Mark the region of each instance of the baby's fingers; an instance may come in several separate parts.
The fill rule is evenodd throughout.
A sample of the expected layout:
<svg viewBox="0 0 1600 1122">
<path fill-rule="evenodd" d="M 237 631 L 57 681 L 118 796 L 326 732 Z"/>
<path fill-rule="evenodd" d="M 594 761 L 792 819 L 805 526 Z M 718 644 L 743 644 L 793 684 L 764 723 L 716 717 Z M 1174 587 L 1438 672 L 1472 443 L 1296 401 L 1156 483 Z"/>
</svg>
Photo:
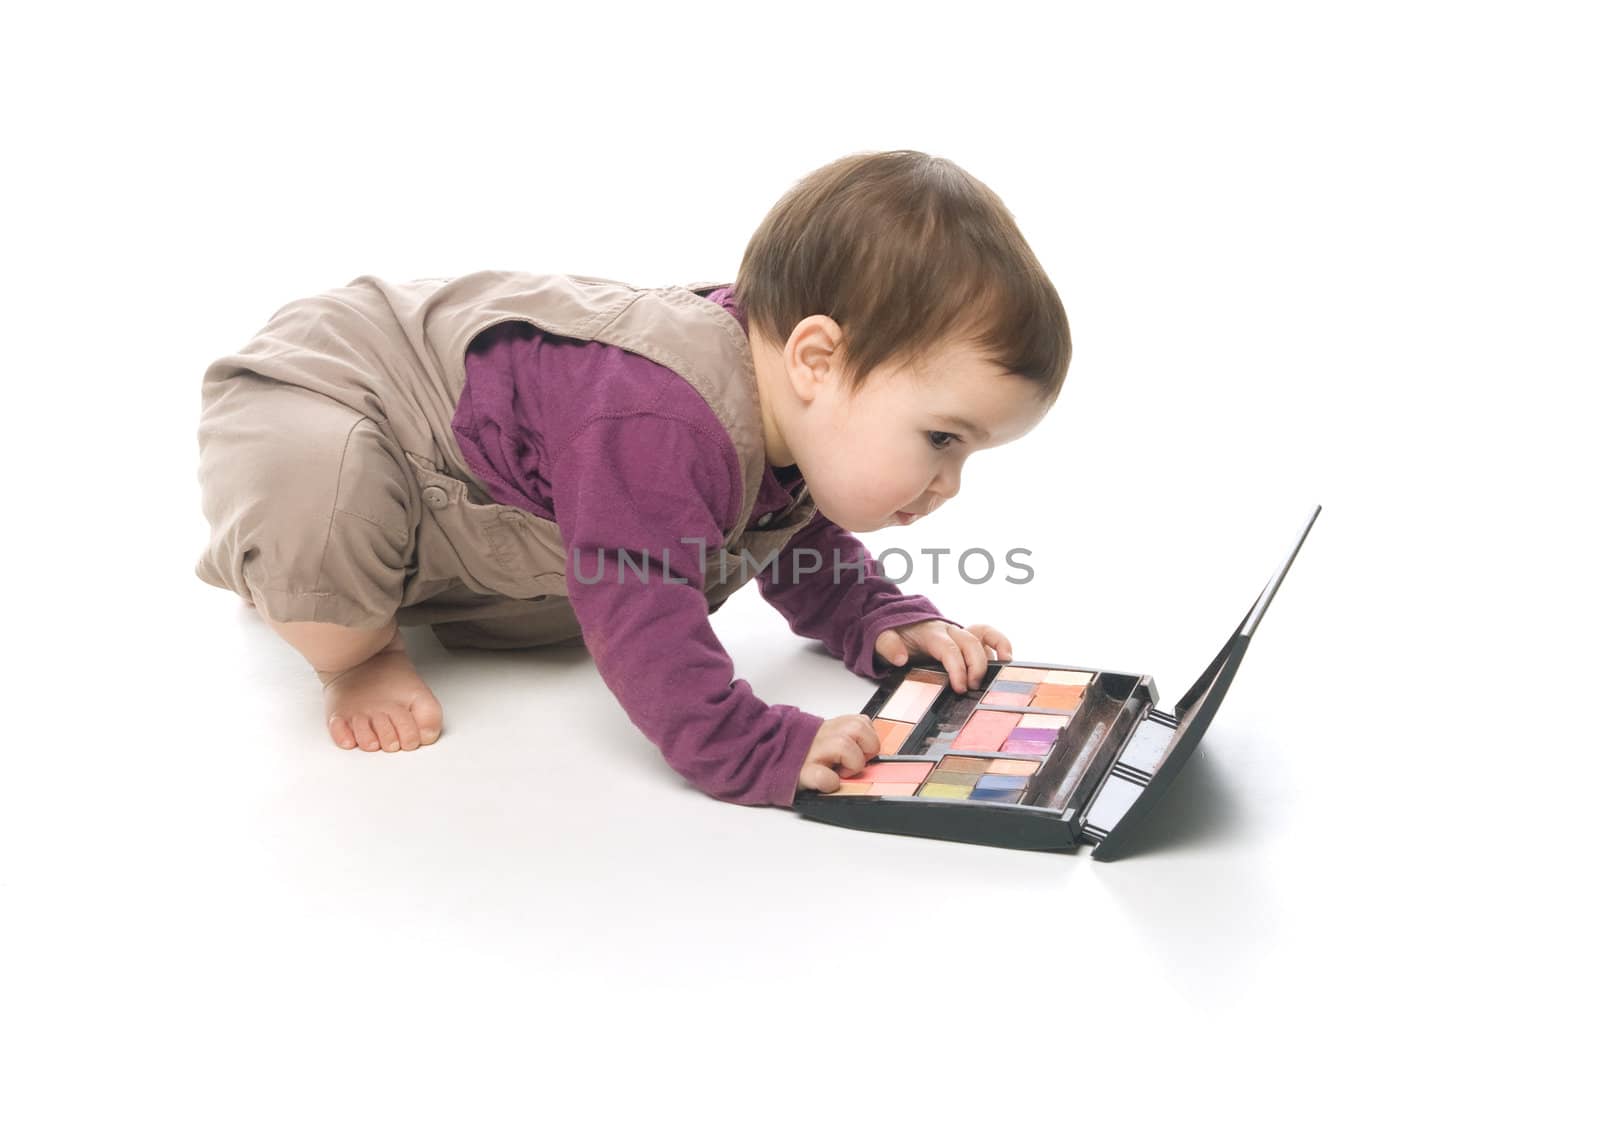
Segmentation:
<svg viewBox="0 0 1600 1122">
<path fill-rule="evenodd" d="M 984 644 L 968 630 L 959 630 L 952 633 L 958 649 L 965 663 L 967 690 L 973 690 L 979 687 L 987 670 L 988 656 Z"/>
<path fill-rule="evenodd" d="M 800 788 L 816 790 L 823 793 L 830 793 L 838 790 L 841 784 L 840 776 L 831 768 L 821 763 L 808 763 L 803 766 L 799 778 Z"/>
<path fill-rule="evenodd" d="M 865 766 L 866 761 L 876 756 L 880 748 L 880 739 L 869 718 L 862 714 L 849 714 L 845 719 L 847 721 L 846 730 L 852 744 L 861 757 L 860 763 L 856 766 L 856 770 Z"/>
<path fill-rule="evenodd" d="M 1010 661 L 1012 657 L 1012 646 L 1008 638 L 996 628 L 985 624 L 976 624 L 969 627 L 969 631 L 988 647 L 994 650 L 998 659 L 1002 661 Z"/>
<path fill-rule="evenodd" d="M 873 733 L 871 745 L 867 745 L 855 738 L 847 735 L 842 735 L 828 747 L 826 758 L 837 765 L 846 775 L 857 773 L 865 767 L 867 760 L 876 754 L 876 737 Z"/>
</svg>

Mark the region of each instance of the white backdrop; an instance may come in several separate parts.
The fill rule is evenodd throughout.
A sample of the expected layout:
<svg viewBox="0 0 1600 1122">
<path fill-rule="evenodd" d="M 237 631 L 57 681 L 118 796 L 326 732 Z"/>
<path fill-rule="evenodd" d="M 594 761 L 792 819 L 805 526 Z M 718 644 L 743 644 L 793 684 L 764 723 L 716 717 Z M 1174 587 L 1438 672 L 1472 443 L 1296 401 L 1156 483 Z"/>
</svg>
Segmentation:
<svg viewBox="0 0 1600 1122">
<path fill-rule="evenodd" d="M 1115 1109 L 1115 1116 L 1576 1115 L 1593 998 L 1594 566 L 1597 47 L 1585 6 L 1548 4 L 1062 5 L 955 5 L 454 5 L 92 6 L 11 15 L 3 51 L 7 358 L 11 373 L 6 744 L 0 781 L 0 1109 L 13 1118 L 112 1117 L 141 1102 L 171 1117 L 657 1113 L 678 1102 L 705 1116 Z M 577 272 L 651 284 L 732 277 L 748 234 L 794 180 L 843 153 L 900 146 L 954 158 L 1004 197 L 1065 299 L 1077 353 L 1061 404 L 1030 438 L 971 460 L 960 499 L 923 525 L 870 536 L 872 547 L 1032 549 L 1031 584 L 907 581 L 957 618 L 1007 629 L 1020 657 L 1149 672 L 1174 700 L 1236 624 L 1314 502 L 1326 507 L 1204 745 L 1168 800 L 1148 853 L 1116 864 L 844 831 L 712 800 L 687 788 L 625 719 L 583 652 L 449 655 L 422 629 L 407 637 L 447 716 L 439 744 L 399 756 L 339 752 L 326 739 L 316 681 L 295 653 L 191 570 L 205 536 L 195 477 L 199 374 L 287 301 L 370 273 L 399 279 L 498 268 Z M 829 715 L 858 710 L 872 692 L 746 590 L 715 621 L 757 693 Z"/>
</svg>

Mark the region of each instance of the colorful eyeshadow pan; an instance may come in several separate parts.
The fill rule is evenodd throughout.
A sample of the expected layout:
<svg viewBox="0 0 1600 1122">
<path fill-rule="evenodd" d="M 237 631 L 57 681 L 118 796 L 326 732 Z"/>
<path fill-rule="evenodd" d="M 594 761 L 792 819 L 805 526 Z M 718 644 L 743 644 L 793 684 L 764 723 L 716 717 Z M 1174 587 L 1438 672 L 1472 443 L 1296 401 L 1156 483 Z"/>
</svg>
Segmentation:
<svg viewBox="0 0 1600 1122">
<path fill-rule="evenodd" d="M 987 771 L 990 761 L 982 757 L 968 756 L 952 756 L 947 758 L 941 763 L 940 770 L 981 774 Z"/>
<path fill-rule="evenodd" d="M 908 677 L 897 689 L 876 716 L 881 719 L 905 722 L 913 725 L 919 721 L 943 689 L 942 684 L 920 680 L 915 680 Z"/>
<path fill-rule="evenodd" d="M 1076 710 L 1081 701 L 1084 687 L 1076 686 L 1053 685 L 1047 683 L 1039 685 L 1030 703 L 1031 707 L 1064 710 Z"/>
<path fill-rule="evenodd" d="M 980 776 L 972 773 L 954 772 L 947 772 L 936 769 L 929 777 L 924 786 L 953 786 L 970 788 L 975 785 Z"/>
<path fill-rule="evenodd" d="M 884 756 L 897 754 L 914 727 L 912 723 L 874 718 L 871 723 L 879 738 L 879 755 Z"/>
<path fill-rule="evenodd" d="M 1133 852 L 1132 831 L 1198 746 L 1259 622 L 1317 516 L 1318 507 L 1302 530 L 1294 550 L 1269 581 L 1224 647 L 1182 697 L 1204 699 L 1204 705 L 1179 702 L 1172 711 L 1157 709 L 1157 689 L 1149 675 L 997 660 L 960 695 L 939 663 L 927 659 L 905 667 L 877 687 L 863 712 L 872 721 L 879 754 L 865 767 L 832 780 L 844 798 L 828 799 L 809 789 L 795 793 L 794 808 L 807 817 L 840 826 L 1045 852 L 1071 850 L 1088 841 L 1098 860 L 1113 860 Z M 996 1053 L 984 1042 L 984 1057 Z"/>
<path fill-rule="evenodd" d="M 997 674 L 996 682 L 1004 681 L 1011 682 L 1036 683 L 1044 681 L 1049 671 L 1042 668 L 1016 667 L 1006 666 Z"/>
<path fill-rule="evenodd" d="M 844 777 L 838 795 L 911 796 L 1015 803 L 1056 742 L 1060 731 L 1071 719 L 1070 713 L 1021 713 L 981 707 L 975 697 L 947 698 L 936 727 L 913 748 L 908 737 L 950 685 L 945 673 L 919 668 L 909 671 L 871 722 L 879 738 L 879 758 L 855 775 Z M 1037 708 L 1076 709 L 1091 674 L 1082 672 L 1003 666 L 983 696 L 982 702 L 1014 709 Z"/>
<path fill-rule="evenodd" d="M 1082 687 L 1087 685 L 1093 676 L 1091 672 L 1079 671 L 1050 670 L 1046 672 L 1043 680 L 1045 684 Z"/>
<path fill-rule="evenodd" d="M 959 799 L 964 798 L 995 802 L 1019 803 L 1029 777 L 1040 767 L 1037 761 L 1024 762 L 987 757 L 950 755 L 946 757 L 917 791 L 918 797 Z"/>
<path fill-rule="evenodd" d="M 1022 790 L 1026 785 L 1026 778 L 1019 776 L 995 775 L 986 775 L 981 777 L 975 785 L 975 789 L 984 790 Z"/>
<path fill-rule="evenodd" d="M 994 751 L 1005 741 L 1009 733 L 1018 726 L 1020 714 L 988 710 L 978 710 L 967 720 L 955 742 L 955 747 L 978 751 Z"/>
<path fill-rule="evenodd" d="M 982 704 L 989 705 L 1014 706 L 1018 707 L 1027 706 L 1031 700 L 1031 694 L 1023 694 L 995 690 L 991 690 L 982 697 Z"/>
<path fill-rule="evenodd" d="M 972 800 L 995 803 L 1019 803 L 1023 794 L 1022 790 L 996 790 L 974 789 L 970 797 Z"/>
<path fill-rule="evenodd" d="M 933 769 L 933 763 L 925 761 L 897 761 L 882 761 L 870 763 L 860 772 L 849 777 L 853 781 L 880 783 L 917 783 L 923 781 Z"/>
<path fill-rule="evenodd" d="M 881 797 L 896 796 L 908 797 L 913 795 L 918 787 L 918 783 L 874 783 L 870 794 Z"/>
</svg>

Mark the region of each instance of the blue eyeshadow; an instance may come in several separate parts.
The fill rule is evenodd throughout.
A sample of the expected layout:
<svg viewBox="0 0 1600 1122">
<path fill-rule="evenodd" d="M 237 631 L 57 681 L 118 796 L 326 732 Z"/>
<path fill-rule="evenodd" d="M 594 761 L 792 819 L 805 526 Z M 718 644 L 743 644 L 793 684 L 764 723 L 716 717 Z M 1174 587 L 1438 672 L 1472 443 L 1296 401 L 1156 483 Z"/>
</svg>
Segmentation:
<svg viewBox="0 0 1600 1122">
<path fill-rule="evenodd" d="M 1021 789 L 1003 789 L 978 786 L 973 789 L 970 798 L 975 801 L 985 801 L 1001 803 L 1019 803 L 1022 793 Z"/>
</svg>

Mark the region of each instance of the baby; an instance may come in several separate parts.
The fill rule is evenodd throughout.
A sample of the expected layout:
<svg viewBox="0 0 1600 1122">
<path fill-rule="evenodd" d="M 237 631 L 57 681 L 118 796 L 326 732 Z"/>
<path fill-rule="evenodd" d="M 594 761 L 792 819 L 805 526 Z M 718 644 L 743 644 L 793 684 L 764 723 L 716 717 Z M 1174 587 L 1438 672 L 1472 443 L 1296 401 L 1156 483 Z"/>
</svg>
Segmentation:
<svg viewBox="0 0 1600 1122">
<path fill-rule="evenodd" d="M 195 570 L 205 582 L 235 591 L 308 660 L 322 682 L 329 733 L 339 747 L 406 751 L 437 740 L 443 728 L 441 705 L 408 659 L 399 625 L 428 625 L 448 649 L 582 643 L 630 718 L 681 775 L 708 794 L 739 803 L 790 805 L 799 789 L 834 790 L 879 750 L 872 724 L 859 713 L 827 719 L 755 697 L 716 638 L 708 616 L 751 577 L 797 635 L 816 639 L 862 677 L 881 678 L 916 654 L 942 662 L 957 691 L 979 682 L 990 657 L 1011 658 L 1010 641 L 994 626 L 962 626 L 881 576 L 856 533 L 915 522 L 956 496 L 967 457 L 1026 435 L 1057 399 L 1071 355 L 1064 307 L 1001 200 L 957 165 L 917 151 L 849 155 L 803 178 L 768 214 L 746 248 L 735 283 L 643 288 L 593 277 L 496 272 L 394 283 L 371 277 L 284 306 L 239 352 L 213 362 L 203 377 L 199 475 L 211 539 Z"/>
</svg>

